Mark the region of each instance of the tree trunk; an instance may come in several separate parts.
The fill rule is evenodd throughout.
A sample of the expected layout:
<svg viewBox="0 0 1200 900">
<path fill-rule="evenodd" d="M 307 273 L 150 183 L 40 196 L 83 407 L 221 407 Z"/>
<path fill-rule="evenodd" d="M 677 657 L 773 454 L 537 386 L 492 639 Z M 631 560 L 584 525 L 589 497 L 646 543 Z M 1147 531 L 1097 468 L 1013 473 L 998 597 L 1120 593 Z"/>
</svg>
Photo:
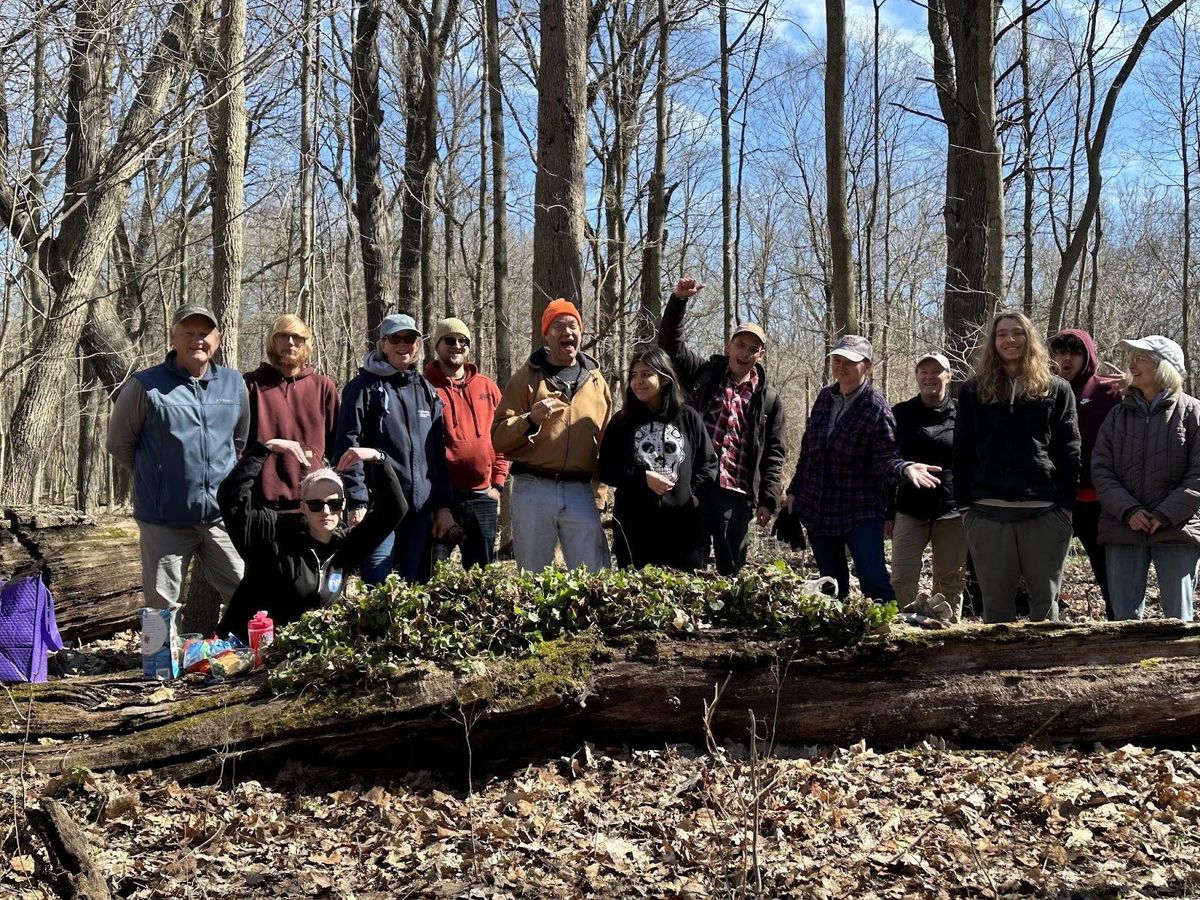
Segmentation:
<svg viewBox="0 0 1200 900">
<path fill-rule="evenodd" d="M 532 274 L 531 333 L 533 347 L 541 346 L 540 317 L 549 301 L 561 296 L 579 305 L 582 301 L 583 275 L 583 244 L 585 209 L 585 173 L 587 138 L 587 4 L 580 0 L 541 0 L 540 59 L 537 77 L 538 112 Z"/>
<path fill-rule="evenodd" d="M 1023 245 L 1023 276 L 1022 307 L 1025 315 L 1033 317 L 1034 250 L 1033 245 L 1034 189 L 1035 183 L 1032 152 L 1033 130 L 1032 120 L 1033 110 L 1029 41 L 1031 12 L 1029 0 L 1022 0 L 1020 62 L 1022 90 L 1021 138 L 1023 189 L 1022 227 Z"/>
<path fill-rule="evenodd" d="M 299 165 L 299 242 L 298 253 L 301 272 L 296 308 L 302 319 L 310 320 L 315 304 L 315 229 L 314 186 L 316 162 L 315 141 L 317 104 L 316 99 L 320 86 L 314 83 L 314 56 L 319 54 L 317 43 L 318 30 L 314 8 L 314 0 L 303 0 L 301 31 L 301 43 Z"/>
<path fill-rule="evenodd" d="M 173 8 L 168 24 L 147 62 L 141 84 L 113 144 L 90 173 L 78 169 L 76 177 L 68 177 L 67 208 L 60 232 L 49 255 L 49 279 L 54 292 L 51 310 L 35 344 L 29 374 L 16 405 L 9 429 L 11 441 L 4 484 L 4 497 L 21 501 L 37 501 L 41 464 L 53 432 L 60 425 L 55 409 L 73 352 L 81 337 L 95 283 L 108 252 L 134 176 L 158 133 L 158 123 L 170 85 L 188 53 L 202 4 L 199 0 L 181 0 Z M 72 100 L 68 120 L 68 148 L 91 146 L 96 121 L 79 118 L 79 104 Z M 0 216 L 18 238 L 24 221 L 8 203 L 12 191 L 6 185 L 0 186 Z M 72 80 L 94 79 L 93 59 L 76 46 L 79 54 L 72 61 Z M 100 127 L 99 134 L 106 135 L 109 129 Z"/>
<path fill-rule="evenodd" d="M 845 0 L 826 0 L 827 54 L 824 82 L 824 96 L 827 221 L 830 235 L 830 255 L 835 336 L 859 331 L 846 197 L 846 161 L 844 116 L 846 51 L 845 20 Z"/>
<path fill-rule="evenodd" d="M 19 508 L 0 509 L 0 570 L 11 578 L 40 569 L 55 600 L 57 622 L 63 638 L 69 642 L 110 637 L 120 631 L 136 628 L 136 610 L 144 605 L 136 523 L 131 518 L 111 516 L 89 517 L 73 511 Z"/>
<path fill-rule="evenodd" d="M 132 770 L 152 768 L 160 775 L 190 777 L 217 772 L 224 765 L 277 765 L 283 757 L 319 757 L 324 765 L 403 760 L 407 767 L 446 766 L 464 752 L 462 716 L 475 719 L 470 741 L 475 760 L 553 755 L 590 740 L 641 742 L 703 741 L 704 705 L 725 684 L 711 721 L 716 739 L 743 734 L 747 708 L 763 716 L 777 743 L 894 746 L 931 735 L 969 745 L 1012 747 L 1032 739 L 1077 743 L 1142 741 L 1190 744 L 1200 740 L 1200 626 L 1161 621 L 1115 625 L 968 626 L 937 633 L 901 631 L 887 641 L 835 654 L 801 655 L 794 645 L 735 633 L 711 634 L 683 642 L 647 635 L 598 649 L 576 667 L 551 674 L 526 661 L 499 661 L 485 674 L 457 678 L 443 670 L 419 665 L 385 687 L 332 695 L 313 690 L 272 699 L 261 676 L 213 687 L 178 681 L 171 699 L 149 699 L 160 685 L 124 676 L 86 677 L 13 690 L 16 714 L 0 720 L 0 753 L 19 754 L 36 770 L 55 773 L 74 767 Z"/>
<path fill-rule="evenodd" d="M 507 384 L 512 372 L 511 329 L 508 300 L 507 181 L 502 77 L 501 79 L 498 13 L 497 0 L 485 0 L 486 62 L 488 89 L 493 192 L 492 215 L 493 245 L 493 289 L 495 340 L 495 364 L 496 380 L 502 387 Z"/>
<path fill-rule="evenodd" d="M 245 67 L 246 0 L 221 0 L 221 16 L 218 28 L 217 63 L 209 88 L 211 108 L 210 121 L 215 125 L 210 136 L 210 150 L 212 161 L 212 222 L 213 260 L 211 304 L 222 331 L 221 358 L 225 365 L 238 367 L 238 346 L 241 309 L 241 281 L 243 257 L 245 167 L 247 134 Z"/>
<path fill-rule="evenodd" d="M 373 346 L 379 325 L 385 316 L 396 309 L 396 285 L 391 262 L 391 247 L 388 206 L 381 168 L 381 134 L 383 119 L 379 85 L 380 55 L 378 36 L 383 14 L 383 0 L 363 0 L 355 19 L 353 46 L 353 69 L 351 99 L 351 126 L 354 149 L 355 209 L 359 230 L 367 314 L 367 345 Z"/>
<path fill-rule="evenodd" d="M 729 65 L 731 52 L 728 35 L 728 0 L 718 0 L 719 54 L 719 108 L 721 135 L 721 157 L 722 261 L 723 341 L 728 341 L 734 324 L 733 297 L 733 274 L 735 265 L 733 245 L 733 225 L 732 218 L 733 192 L 730 154 L 731 154 Z"/>
<path fill-rule="evenodd" d="M 655 89 L 655 147 L 654 166 L 648 184 L 647 214 L 641 277 L 641 298 L 639 322 L 639 338 L 649 338 L 654 332 L 661 317 L 662 262 L 666 237 L 666 162 L 668 136 L 667 111 L 667 97 L 669 49 L 668 0 L 658 0 L 658 53 Z"/>
<path fill-rule="evenodd" d="M 1096 126 L 1086 145 L 1088 188 L 1084 203 L 1065 250 L 1056 276 L 1048 329 L 1051 334 L 1060 329 L 1066 304 L 1067 289 L 1072 275 L 1085 250 L 1093 218 L 1098 208 L 1103 181 L 1102 160 L 1108 132 L 1119 96 L 1154 31 L 1182 5 L 1186 0 L 1170 0 L 1146 20 L 1123 63 L 1108 88 Z"/>
<path fill-rule="evenodd" d="M 934 82 L 948 138 L 945 204 L 943 212 L 947 240 L 944 311 L 943 315 L 947 350 L 959 370 L 969 372 L 980 334 L 1002 298 L 1004 252 L 1002 158 L 996 127 L 994 44 L 997 0 L 932 0 L 928 7 L 928 29 L 933 45 Z"/>
</svg>

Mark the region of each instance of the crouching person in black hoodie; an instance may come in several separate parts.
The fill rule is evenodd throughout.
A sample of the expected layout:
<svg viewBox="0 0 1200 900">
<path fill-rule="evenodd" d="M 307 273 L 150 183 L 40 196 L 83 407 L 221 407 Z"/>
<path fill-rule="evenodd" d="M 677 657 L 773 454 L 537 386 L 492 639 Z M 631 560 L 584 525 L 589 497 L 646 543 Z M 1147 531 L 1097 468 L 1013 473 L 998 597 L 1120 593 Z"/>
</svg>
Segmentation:
<svg viewBox="0 0 1200 900">
<path fill-rule="evenodd" d="M 710 493 L 717 479 L 717 459 L 700 414 L 687 404 L 669 356 L 656 346 L 635 350 L 629 365 L 624 405 L 606 429 L 598 457 L 598 478 L 616 489 L 613 547 L 619 566 L 639 568 L 653 564 L 692 572 L 704 565 L 707 554 L 707 535 L 698 508 Z"/>
<path fill-rule="evenodd" d="M 376 466 L 372 493 L 376 501 L 361 523 L 349 531 L 341 524 L 346 494 L 339 472 L 327 467 L 310 472 L 301 482 L 301 515 L 280 514 L 254 500 L 254 488 L 271 453 L 291 454 L 306 468 L 308 460 L 298 441 L 275 439 L 252 445 L 219 487 L 217 499 L 232 541 L 247 563 L 245 573 L 219 626 L 219 634 L 232 632 L 245 639 L 249 619 L 257 610 L 266 609 L 278 627 L 298 619 L 306 611 L 332 603 L 344 592 L 345 581 L 408 513 L 408 505 L 392 465 Z M 387 456 L 376 448 L 350 447 L 336 465 L 340 471 L 358 463 L 386 463 Z"/>
</svg>

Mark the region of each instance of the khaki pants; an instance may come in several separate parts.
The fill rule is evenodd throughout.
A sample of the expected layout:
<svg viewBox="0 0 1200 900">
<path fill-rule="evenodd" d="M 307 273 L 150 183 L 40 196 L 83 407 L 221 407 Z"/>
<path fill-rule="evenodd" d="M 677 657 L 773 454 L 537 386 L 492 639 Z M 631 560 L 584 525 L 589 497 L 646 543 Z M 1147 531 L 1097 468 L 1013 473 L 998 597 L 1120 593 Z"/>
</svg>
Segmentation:
<svg viewBox="0 0 1200 900">
<path fill-rule="evenodd" d="M 198 555 L 206 578 L 220 596 L 223 608 L 227 606 L 243 576 L 244 564 L 221 522 L 181 527 L 173 527 L 139 522 L 144 595 L 147 606 L 160 609 L 180 607 L 182 582 L 194 555 Z"/>
<path fill-rule="evenodd" d="M 966 534 L 960 517 L 925 521 L 898 512 L 894 523 L 891 566 L 893 586 L 899 608 L 903 609 L 915 600 L 919 587 L 923 553 L 927 545 L 932 544 L 933 570 L 933 592 L 943 594 L 958 618 L 961 614 L 967 552 Z"/>
</svg>

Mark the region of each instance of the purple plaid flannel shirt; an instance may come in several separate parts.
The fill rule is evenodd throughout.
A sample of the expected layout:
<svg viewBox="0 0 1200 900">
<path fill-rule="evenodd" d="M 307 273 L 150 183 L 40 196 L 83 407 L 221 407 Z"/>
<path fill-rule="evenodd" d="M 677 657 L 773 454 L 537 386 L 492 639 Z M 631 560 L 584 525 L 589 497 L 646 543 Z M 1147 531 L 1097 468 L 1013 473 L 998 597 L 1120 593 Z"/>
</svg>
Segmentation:
<svg viewBox="0 0 1200 900">
<path fill-rule="evenodd" d="M 823 389 L 816 398 L 803 435 L 797 468 L 786 493 L 794 496 L 801 521 L 809 532 L 816 535 L 843 535 L 855 526 L 874 520 L 883 521 L 888 491 L 901 477 L 907 463 L 899 456 L 895 435 L 895 419 L 884 397 L 871 383 L 866 384 L 861 394 L 842 415 L 831 434 L 827 434 L 833 403 L 833 393 L 839 389 L 836 383 Z"/>
</svg>

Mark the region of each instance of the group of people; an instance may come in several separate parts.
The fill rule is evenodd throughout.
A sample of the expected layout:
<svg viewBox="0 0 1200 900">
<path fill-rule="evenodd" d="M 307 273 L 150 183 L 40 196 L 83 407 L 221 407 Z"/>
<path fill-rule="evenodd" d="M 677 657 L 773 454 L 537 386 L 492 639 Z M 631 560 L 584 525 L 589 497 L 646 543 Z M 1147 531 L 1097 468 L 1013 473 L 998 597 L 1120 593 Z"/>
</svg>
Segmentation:
<svg viewBox="0 0 1200 900">
<path fill-rule="evenodd" d="M 950 363 L 941 352 L 916 360 L 917 396 L 891 408 L 870 380 L 873 350 L 864 337 L 843 336 L 829 355 L 834 382 L 819 393 L 808 418 L 797 465 L 784 499 L 785 412 L 763 364 L 768 336 L 756 323 L 737 324 L 722 353 L 703 358 L 682 337 L 688 303 L 705 285 L 684 277 L 667 300 L 655 343 L 637 346 L 628 364 L 623 405 L 615 412 L 608 379 L 583 346 L 583 317 L 567 299 L 548 303 L 541 320 L 542 343 L 502 389 L 469 362 L 473 334 L 460 318 L 444 318 L 429 337 L 433 357 L 420 369 L 426 338 L 408 314 L 387 315 L 357 375 L 342 390 L 309 364 L 314 333 L 298 316 L 280 315 L 267 335 L 265 363 L 245 375 L 213 361 L 221 342 L 217 318 L 204 307 L 184 306 L 173 318 L 166 361 L 135 374 L 117 396 L 108 437 L 108 451 L 131 473 L 147 604 L 178 608 L 181 585 L 193 555 L 226 604 L 219 628 L 242 633 L 253 611 L 266 607 L 279 625 L 338 597 L 353 572 L 376 584 L 394 573 L 411 583 L 428 579 L 433 563 L 459 546 L 465 568 L 495 559 L 500 494 L 510 476 L 513 550 L 519 568 L 541 571 L 560 553 L 567 566 L 597 570 L 610 565 L 610 544 L 601 520 L 608 485 L 614 488 L 611 547 L 618 566 L 699 569 L 712 557 L 720 574 L 733 575 L 745 564 L 751 523 L 764 527 L 784 507 L 806 530 L 819 570 L 849 592 L 848 552 L 865 595 L 908 604 L 917 600 L 922 552 L 933 544 L 934 592 L 959 616 L 969 553 L 989 623 L 1014 619 L 1018 579 L 1026 583 L 1032 619 L 1055 618 L 1063 563 L 1073 531 L 1084 541 L 1113 618 L 1141 616 L 1147 566 L 1155 562 L 1166 613 L 1188 619 L 1200 550 L 1200 403 L 1182 393 L 1183 353 L 1158 335 L 1121 345 L 1131 352 L 1128 388 L 1099 374 L 1094 343 L 1084 331 L 1065 330 L 1050 342 L 1060 378 L 1031 322 L 1017 312 L 993 320 L 976 376 L 955 400 L 949 396 Z M 892 573 L 885 562 L 886 537 L 892 538 Z"/>
<path fill-rule="evenodd" d="M 473 334 L 460 318 L 442 319 L 430 338 L 434 357 L 420 369 L 426 339 L 408 314 L 387 315 L 356 376 L 341 390 L 309 363 L 314 333 L 295 315 L 279 316 L 266 339 L 266 362 L 244 375 L 215 361 L 221 337 L 216 316 L 203 306 L 182 306 L 173 318 L 165 361 L 135 374 L 120 391 L 110 423 L 107 449 L 132 476 L 147 605 L 179 608 L 184 577 L 194 556 L 225 605 L 220 630 L 243 631 L 252 612 L 265 606 L 279 625 L 337 597 L 355 571 L 371 584 L 395 574 L 410 583 L 428 579 L 434 562 L 459 548 L 465 568 L 495 559 L 500 494 L 510 476 L 513 549 L 519 567 L 541 571 L 560 553 L 567 566 L 596 570 L 610 565 L 610 546 L 601 518 L 606 484 L 616 488 L 612 547 L 620 566 L 656 564 L 691 570 L 704 566 L 712 550 L 720 573 L 733 574 L 745 563 L 750 522 L 767 523 L 779 505 L 785 455 L 783 407 L 761 364 L 767 336 L 756 324 L 739 325 L 723 353 L 704 360 L 688 349 L 681 336 L 686 303 L 703 286 L 685 278 L 668 304 L 658 345 L 639 348 L 630 363 L 624 407 L 615 416 L 609 383 L 595 359 L 583 352 L 583 317 L 570 301 L 554 300 L 541 317 L 543 341 L 502 390 L 469 361 Z"/>
<path fill-rule="evenodd" d="M 926 353 L 915 361 L 916 396 L 890 407 L 869 380 L 873 348 L 860 336 L 844 336 L 831 352 L 834 381 L 817 396 L 805 430 L 797 470 L 786 495 L 788 507 L 800 510 L 821 574 L 836 578 L 841 596 L 848 592 L 847 550 L 866 596 L 960 619 L 967 572 L 971 572 L 981 595 L 985 623 L 1015 621 L 1020 586 L 1027 592 L 1030 620 L 1057 620 L 1063 570 L 1072 537 L 1078 537 L 1089 558 L 1110 619 L 1143 618 L 1149 564 L 1154 563 L 1164 615 L 1191 622 L 1200 553 L 1200 402 L 1183 392 L 1185 361 L 1180 345 L 1160 334 L 1119 342 L 1129 361 L 1125 376 L 1102 375 L 1094 340 L 1085 330 L 1065 329 L 1045 343 L 1027 316 L 1006 309 L 991 320 L 974 376 L 955 399 L 950 396 L 951 364 L 941 352 Z M 933 594 L 918 591 L 923 552 L 932 544 Z M 891 577 L 884 562 L 884 537 L 891 538 Z"/>
</svg>

